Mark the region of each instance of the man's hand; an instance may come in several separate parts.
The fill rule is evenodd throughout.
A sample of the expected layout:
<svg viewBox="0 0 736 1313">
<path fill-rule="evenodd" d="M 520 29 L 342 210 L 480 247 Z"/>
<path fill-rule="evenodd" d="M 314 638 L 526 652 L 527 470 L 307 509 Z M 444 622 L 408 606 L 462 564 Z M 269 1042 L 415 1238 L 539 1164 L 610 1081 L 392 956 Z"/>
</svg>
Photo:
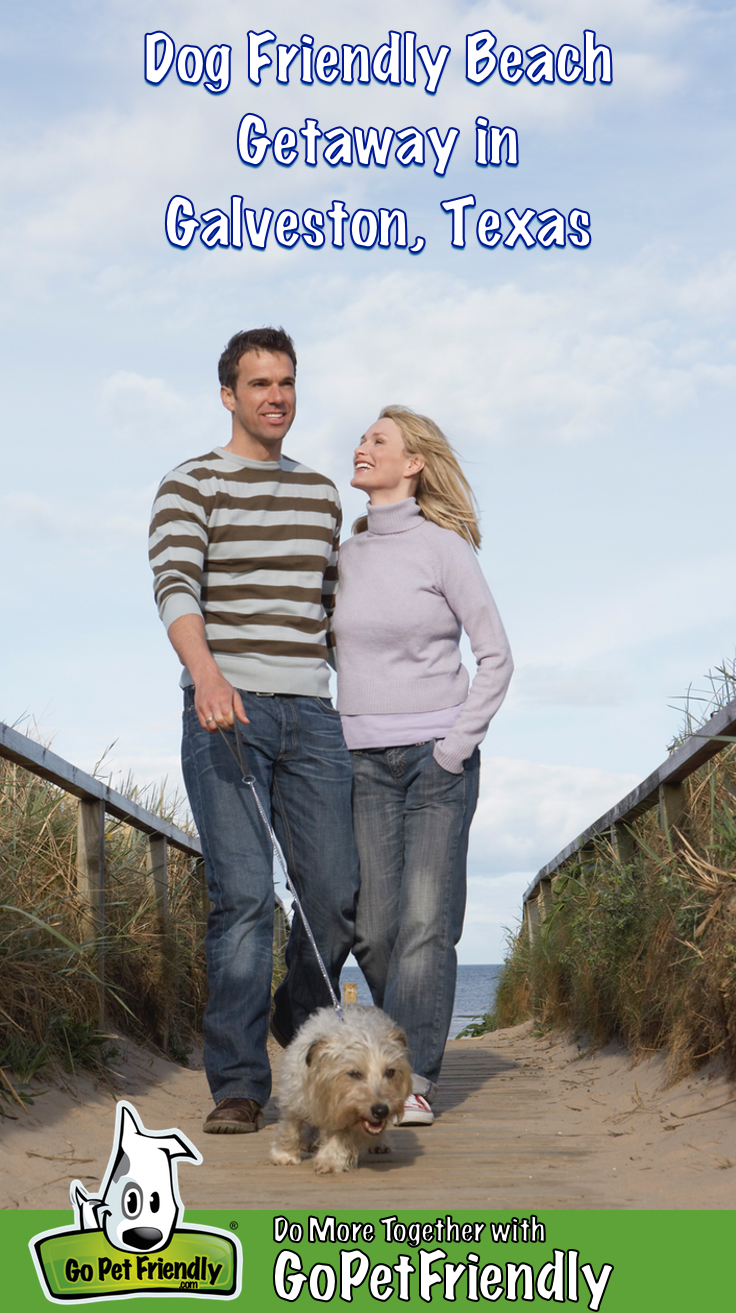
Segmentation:
<svg viewBox="0 0 736 1313">
<path fill-rule="evenodd" d="M 204 623 L 201 616 L 186 615 L 174 621 L 169 628 L 168 636 L 183 665 L 188 669 L 194 681 L 195 695 L 195 709 L 202 727 L 213 733 L 233 725 L 235 716 L 244 724 L 249 723 L 239 694 L 221 672 L 211 653 L 206 640 Z"/>
<path fill-rule="evenodd" d="M 245 713 L 240 695 L 226 679 L 218 669 L 217 675 L 208 675 L 199 682 L 195 682 L 195 695 L 194 706 L 202 726 L 210 732 L 217 732 L 219 728 L 226 728 L 233 725 L 235 715 L 244 725 L 249 723 Z"/>
</svg>

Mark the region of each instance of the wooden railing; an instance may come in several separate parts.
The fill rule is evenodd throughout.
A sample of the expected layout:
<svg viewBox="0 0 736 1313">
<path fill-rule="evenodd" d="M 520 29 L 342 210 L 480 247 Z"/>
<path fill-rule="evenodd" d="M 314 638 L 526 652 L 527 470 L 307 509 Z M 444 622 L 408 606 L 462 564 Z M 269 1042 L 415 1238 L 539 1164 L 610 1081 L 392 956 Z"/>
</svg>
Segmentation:
<svg viewBox="0 0 736 1313">
<path fill-rule="evenodd" d="M 195 874 L 201 881 L 203 909 L 205 913 L 208 907 L 201 843 L 195 835 L 189 834 L 116 791 L 100 780 L 83 772 L 43 746 L 0 721 L 0 755 L 79 799 L 77 831 L 77 890 L 90 935 L 99 937 L 97 973 L 104 981 L 105 891 L 105 816 L 112 815 L 148 835 L 147 868 L 161 923 L 165 927 L 168 914 L 168 893 L 167 858 L 169 845 L 196 860 Z M 279 898 L 275 896 L 276 919 L 274 941 L 276 947 L 282 947 L 288 934 L 288 923 L 284 906 Z M 104 996 L 100 995 L 100 1008 L 104 1012 Z"/>
<path fill-rule="evenodd" d="M 544 920 L 551 902 L 554 877 L 561 867 L 573 857 L 593 848 L 595 841 L 605 837 L 609 837 L 616 857 L 625 862 L 630 856 L 636 843 L 630 827 L 637 817 L 658 806 L 662 827 L 668 830 L 680 821 L 686 802 L 683 781 L 735 739 L 736 731 L 736 698 L 715 713 L 706 724 L 695 731 L 643 782 L 569 844 L 538 872 L 524 894 L 524 923 L 531 939 L 540 920 Z"/>
</svg>

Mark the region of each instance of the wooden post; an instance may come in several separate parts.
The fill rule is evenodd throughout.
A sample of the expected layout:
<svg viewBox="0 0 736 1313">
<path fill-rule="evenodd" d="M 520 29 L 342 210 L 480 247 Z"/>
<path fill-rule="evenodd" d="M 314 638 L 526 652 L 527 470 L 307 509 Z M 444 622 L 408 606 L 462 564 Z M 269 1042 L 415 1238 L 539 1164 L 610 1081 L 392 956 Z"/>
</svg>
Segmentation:
<svg viewBox="0 0 736 1313">
<path fill-rule="evenodd" d="M 530 945 L 533 945 L 539 920 L 539 916 L 538 897 L 527 899 L 524 906 L 525 916 L 525 921 Z"/>
<path fill-rule="evenodd" d="M 540 881 L 538 899 L 540 921 L 545 921 L 551 912 L 552 904 L 552 882 L 551 878 L 545 878 Z"/>
<path fill-rule="evenodd" d="M 289 938 L 290 928 L 286 913 L 281 903 L 277 898 L 274 908 L 274 924 L 273 947 L 274 954 L 283 953 Z"/>
<path fill-rule="evenodd" d="M 168 914 L 167 857 L 167 839 L 161 835 L 152 835 L 148 837 L 147 867 L 155 898 L 159 915 L 162 922 L 166 921 Z"/>
<path fill-rule="evenodd" d="M 83 905 L 83 914 L 89 935 L 95 935 L 104 930 L 104 804 L 98 800 L 80 799 L 78 811 L 77 844 L 77 890 Z"/>
<path fill-rule="evenodd" d="M 662 783 L 659 787 L 659 812 L 660 824 L 669 838 L 671 828 L 678 826 L 686 808 L 687 803 L 685 787 L 681 782 L 672 784 Z"/>
<path fill-rule="evenodd" d="M 611 842 L 616 862 L 623 866 L 632 860 L 636 849 L 636 842 L 631 827 L 621 822 L 616 822 L 610 827 Z"/>
<path fill-rule="evenodd" d="M 98 938 L 97 964 L 99 979 L 104 983 L 105 969 L 105 952 L 104 943 L 105 921 L 105 807 L 102 801 L 82 798 L 79 803 L 77 833 L 77 890 L 82 906 L 82 916 L 85 938 Z M 98 986 L 99 1020 L 100 1029 L 104 1026 L 105 999 L 103 984 Z"/>
<path fill-rule="evenodd" d="M 205 865 L 204 860 L 200 858 L 195 861 L 194 870 L 194 878 L 199 882 L 200 890 L 200 899 L 202 916 L 206 926 L 209 914 L 210 905 Z"/>
<path fill-rule="evenodd" d="M 167 843 L 166 837 L 160 835 L 149 835 L 146 862 L 149 881 L 156 901 L 161 948 L 161 990 L 163 1001 L 163 1014 L 161 1020 L 161 1043 L 164 1053 L 168 1052 L 169 1044 L 171 1009 L 172 1005 L 171 994 L 174 982 L 173 946 L 168 933 Z"/>
</svg>

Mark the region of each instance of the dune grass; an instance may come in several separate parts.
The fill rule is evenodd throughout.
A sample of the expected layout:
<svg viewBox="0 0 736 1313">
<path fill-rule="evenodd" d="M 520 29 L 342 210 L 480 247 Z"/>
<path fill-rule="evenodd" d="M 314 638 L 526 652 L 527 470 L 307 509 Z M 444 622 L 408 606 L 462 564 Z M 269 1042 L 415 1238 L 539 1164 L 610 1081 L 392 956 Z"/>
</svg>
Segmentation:
<svg viewBox="0 0 736 1313">
<path fill-rule="evenodd" d="M 135 1039 L 152 1041 L 174 1058 L 184 1060 L 199 1031 L 206 992 L 204 948 L 205 914 L 202 886 L 191 859 L 169 847 L 169 913 L 165 934 L 146 869 L 147 836 L 110 817 L 106 825 L 106 926 L 104 941 L 91 935 L 76 890 L 77 800 L 13 763 L 0 760 L 0 1069 L 12 1069 L 22 1087 L 43 1066 L 55 1062 L 70 1072 L 77 1066 L 103 1070 L 115 1054 L 108 1031 L 121 1030 Z M 129 778 L 120 790 L 148 809 L 179 824 L 177 799 L 168 803 L 163 793 L 142 795 Z M 105 1029 L 99 1029 L 101 948 L 104 953 Z M 0 1083 L 0 1095 L 11 1097 L 6 1076 Z"/>
<path fill-rule="evenodd" d="M 554 877 L 551 907 L 530 945 L 525 927 L 512 938 L 492 1011 L 474 1027 L 475 1033 L 516 1024 L 533 1016 L 541 1027 L 558 1026 L 581 1036 L 593 1047 L 618 1039 L 637 1057 L 666 1049 L 668 1074 L 674 1081 L 715 1055 L 722 1055 L 731 1073 L 736 1076 L 736 746 L 729 746 L 685 782 L 687 805 L 679 825 L 668 830 L 661 826 L 655 809 L 630 826 L 634 849 L 627 860 L 619 861 L 609 842 L 601 838 L 593 850 L 571 859 Z M 724 667 L 729 678 L 717 684 L 704 714 L 696 722 L 689 694 L 685 729 L 673 747 L 734 693 L 732 668 Z"/>
</svg>

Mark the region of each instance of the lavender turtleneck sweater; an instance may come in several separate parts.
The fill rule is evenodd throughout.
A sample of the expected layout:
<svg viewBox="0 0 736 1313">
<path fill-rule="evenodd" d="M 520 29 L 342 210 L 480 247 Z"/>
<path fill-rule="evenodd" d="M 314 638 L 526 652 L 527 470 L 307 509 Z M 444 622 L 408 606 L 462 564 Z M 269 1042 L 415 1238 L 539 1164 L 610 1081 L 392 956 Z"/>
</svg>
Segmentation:
<svg viewBox="0 0 736 1313">
<path fill-rule="evenodd" d="M 338 590 L 333 622 L 337 648 L 338 708 L 345 716 L 435 711 L 465 703 L 449 734 L 435 744 L 434 757 L 443 768 L 456 774 L 486 734 L 489 722 L 503 701 L 513 668 L 507 637 L 472 547 L 457 533 L 425 520 L 414 497 L 390 505 L 368 508 L 368 531 L 350 538 L 340 549 Z M 478 667 L 469 692 L 469 675 L 462 664 L 459 647 L 462 628 L 468 634 Z"/>
</svg>

